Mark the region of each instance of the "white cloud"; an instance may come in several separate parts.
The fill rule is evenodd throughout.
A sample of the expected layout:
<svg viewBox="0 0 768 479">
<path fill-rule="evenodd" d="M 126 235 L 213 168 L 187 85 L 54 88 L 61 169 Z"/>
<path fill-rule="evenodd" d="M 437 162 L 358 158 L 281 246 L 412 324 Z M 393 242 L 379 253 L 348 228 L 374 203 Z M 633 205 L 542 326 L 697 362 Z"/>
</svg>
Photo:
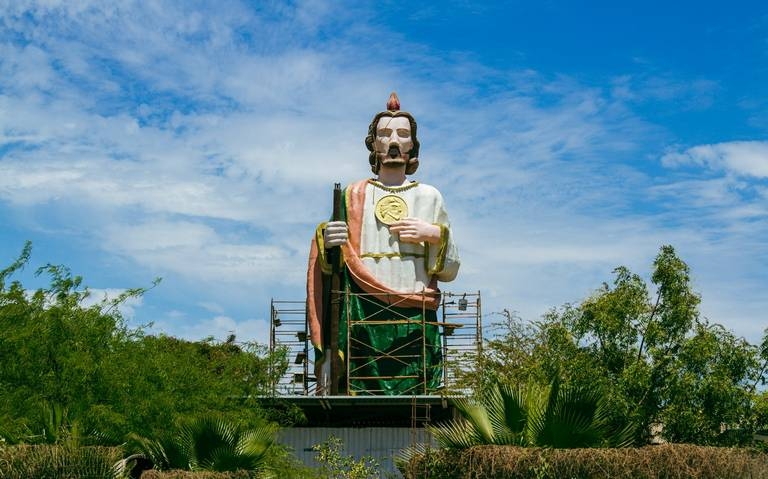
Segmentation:
<svg viewBox="0 0 768 479">
<path fill-rule="evenodd" d="M 295 262 L 292 252 L 279 244 L 256 244 L 252 243 L 236 244 L 228 242 L 210 226 L 189 222 L 177 221 L 144 223 L 133 225 L 111 225 L 107 233 L 105 244 L 107 249 L 126 256 L 156 271 L 177 273 L 190 279 L 215 282 L 238 283 L 248 285 L 277 283 L 298 280 L 304 273 L 286 273 L 287 265 Z M 306 261 L 302 259 L 297 266 Z"/>
<path fill-rule="evenodd" d="M 737 175 L 758 178 L 768 178 L 768 141 L 735 141 L 714 144 L 700 145 L 689 148 L 681 152 L 671 152 L 664 155 L 661 160 L 665 166 L 672 167 L 682 165 L 697 165 L 717 171 L 723 171 Z"/>
<path fill-rule="evenodd" d="M 216 314 L 223 315 L 225 311 L 224 307 L 217 303 L 213 302 L 199 302 L 198 305 L 208 311 Z"/>
</svg>

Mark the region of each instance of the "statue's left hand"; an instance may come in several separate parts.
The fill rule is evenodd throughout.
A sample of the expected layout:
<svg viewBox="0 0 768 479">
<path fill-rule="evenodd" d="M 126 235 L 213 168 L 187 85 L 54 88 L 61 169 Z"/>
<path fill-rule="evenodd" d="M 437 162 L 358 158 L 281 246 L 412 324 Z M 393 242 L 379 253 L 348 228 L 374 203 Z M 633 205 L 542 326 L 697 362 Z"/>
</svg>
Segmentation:
<svg viewBox="0 0 768 479">
<path fill-rule="evenodd" d="M 394 223 L 389 228 L 391 233 L 399 235 L 400 241 L 408 243 L 416 243 L 425 242 L 435 244 L 439 243 L 440 239 L 440 227 L 436 225 L 428 223 L 418 218 L 404 218 L 404 219 Z"/>
</svg>

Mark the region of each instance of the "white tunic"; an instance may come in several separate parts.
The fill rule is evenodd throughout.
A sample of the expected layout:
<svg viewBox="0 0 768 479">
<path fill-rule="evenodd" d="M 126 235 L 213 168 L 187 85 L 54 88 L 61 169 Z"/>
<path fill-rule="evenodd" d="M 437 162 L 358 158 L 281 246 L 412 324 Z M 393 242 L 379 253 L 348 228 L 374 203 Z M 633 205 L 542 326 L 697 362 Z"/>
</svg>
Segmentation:
<svg viewBox="0 0 768 479">
<path fill-rule="evenodd" d="M 366 184 L 360 244 L 360 256 L 365 266 L 382 283 L 394 290 L 405 293 L 419 292 L 428 287 L 433 275 L 440 281 L 451 281 L 456 277 L 460 264 L 458 253 L 450 233 L 450 225 L 441 194 L 437 189 L 429 185 L 417 183 L 392 188 L 373 181 Z M 375 214 L 376 204 L 382 197 L 394 194 L 405 200 L 408 210 L 408 217 L 421 219 L 429 223 L 444 226 L 445 233 L 441 239 L 442 244 L 408 243 L 399 241 L 395 235 L 390 234 L 387 225 L 377 221 Z"/>
</svg>

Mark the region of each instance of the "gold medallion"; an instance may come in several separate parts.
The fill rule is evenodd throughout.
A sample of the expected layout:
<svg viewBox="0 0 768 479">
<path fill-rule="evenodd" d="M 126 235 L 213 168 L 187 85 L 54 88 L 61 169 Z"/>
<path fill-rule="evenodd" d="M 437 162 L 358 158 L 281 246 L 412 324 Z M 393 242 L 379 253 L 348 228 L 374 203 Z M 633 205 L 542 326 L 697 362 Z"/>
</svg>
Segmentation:
<svg viewBox="0 0 768 479">
<path fill-rule="evenodd" d="M 377 201 L 375 208 L 375 215 L 378 220 L 384 224 L 391 225 L 398 221 L 399 221 L 408 216 L 408 208 L 406 202 L 400 197 L 396 195 L 386 195 Z"/>
</svg>

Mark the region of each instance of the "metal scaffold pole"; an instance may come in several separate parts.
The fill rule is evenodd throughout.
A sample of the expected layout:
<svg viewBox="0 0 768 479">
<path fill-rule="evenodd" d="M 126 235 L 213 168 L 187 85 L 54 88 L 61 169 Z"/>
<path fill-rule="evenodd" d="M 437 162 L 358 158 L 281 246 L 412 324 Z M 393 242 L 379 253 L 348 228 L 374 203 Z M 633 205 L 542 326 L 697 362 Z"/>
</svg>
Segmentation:
<svg viewBox="0 0 768 479">
<path fill-rule="evenodd" d="M 465 393 L 457 383 L 456 369 L 473 363 L 482 353 L 482 325 L 480 293 L 443 293 L 437 318 L 427 321 L 426 294 L 422 291 L 421 318 L 410 317 L 401 313 L 394 307 L 384 307 L 386 313 L 355 318 L 350 308 L 353 302 L 384 302 L 370 294 L 353 292 L 346 288 L 339 292 L 339 303 L 344 329 L 339 331 L 347 343 L 339 351 L 343 363 L 339 372 L 342 380 L 339 390 L 340 395 L 378 395 L 388 393 L 376 385 L 378 380 L 391 380 L 409 384 L 400 394 L 409 395 L 434 395 L 447 393 Z M 280 301 L 272 299 L 270 303 L 270 352 L 285 348 L 289 359 L 287 372 L 272 385 L 273 393 L 279 395 L 315 395 L 318 390 L 317 380 L 314 376 L 315 362 L 309 335 L 305 301 Z M 383 351 L 364 334 L 360 334 L 360 328 L 373 328 L 398 326 L 412 332 L 411 336 L 398 342 L 396 346 Z M 392 374 L 382 373 L 380 366 L 385 364 L 412 364 L 411 370 L 402 367 L 402 372 Z M 437 327 L 440 334 L 431 339 L 427 329 Z M 429 356 L 442 358 L 433 365 L 428 359 L 429 350 L 433 352 Z"/>
</svg>

